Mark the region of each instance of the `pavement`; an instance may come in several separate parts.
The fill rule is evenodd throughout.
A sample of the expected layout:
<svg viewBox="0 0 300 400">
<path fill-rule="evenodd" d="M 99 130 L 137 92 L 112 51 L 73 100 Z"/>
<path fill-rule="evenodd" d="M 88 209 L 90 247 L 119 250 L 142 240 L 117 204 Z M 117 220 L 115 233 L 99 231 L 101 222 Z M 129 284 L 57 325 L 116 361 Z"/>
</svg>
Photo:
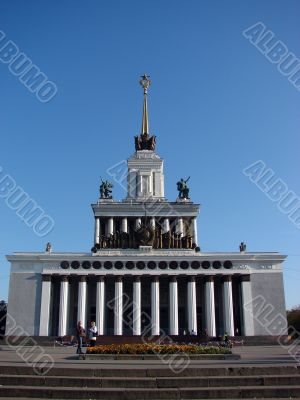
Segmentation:
<svg viewBox="0 0 300 400">
<path fill-rule="evenodd" d="M 106 369 L 123 368 L 127 369 L 136 368 L 169 368 L 169 363 L 162 360 L 79 360 L 76 354 L 76 347 L 66 347 L 54 343 L 52 347 L 48 346 L 24 347 L 21 349 L 16 346 L 0 345 L 0 370 L 6 366 L 24 366 L 29 365 L 24 358 L 29 358 L 29 360 L 34 360 L 36 366 L 41 365 L 44 361 L 43 357 L 39 362 L 39 356 L 43 354 L 49 355 L 54 361 L 54 367 L 71 368 L 97 368 Z M 241 356 L 240 360 L 190 360 L 189 368 L 201 368 L 217 366 L 227 367 L 250 366 L 300 366 L 300 346 L 295 347 L 287 346 L 272 345 L 270 346 L 238 346 L 233 348 L 232 352 Z M 294 356 L 297 352 L 299 356 L 298 361 Z"/>
</svg>

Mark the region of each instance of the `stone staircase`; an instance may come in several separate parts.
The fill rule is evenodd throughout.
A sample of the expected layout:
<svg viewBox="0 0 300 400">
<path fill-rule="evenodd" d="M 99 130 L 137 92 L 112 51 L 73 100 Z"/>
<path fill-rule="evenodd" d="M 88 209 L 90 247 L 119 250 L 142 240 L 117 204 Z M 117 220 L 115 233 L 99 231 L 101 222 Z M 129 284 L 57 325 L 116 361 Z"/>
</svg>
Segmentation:
<svg viewBox="0 0 300 400">
<path fill-rule="evenodd" d="M 188 368 L 178 374 L 167 368 L 130 369 L 126 368 L 112 369 L 92 369 L 88 366 L 75 368 L 52 368 L 46 375 L 42 375 L 44 370 L 34 371 L 31 367 L 1 366 L 0 375 L 0 397 L 8 399 L 17 398 L 93 399 L 141 400 L 146 399 L 156 400 L 161 399 L 217 399 L 262 398 L 300 398 L 300 368 L 291 366 L 273 367 L 242 367 Z"/>
</svg>

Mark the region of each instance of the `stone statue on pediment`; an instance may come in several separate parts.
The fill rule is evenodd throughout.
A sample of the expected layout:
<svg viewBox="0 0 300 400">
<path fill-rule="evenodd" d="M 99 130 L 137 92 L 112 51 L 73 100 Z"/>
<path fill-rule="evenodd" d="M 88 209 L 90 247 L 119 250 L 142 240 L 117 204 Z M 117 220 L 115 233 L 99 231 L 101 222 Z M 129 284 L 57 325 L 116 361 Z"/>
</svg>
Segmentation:
<svg viewBox="0 0 300 400">
<path fill-rule="evenodd" d="M 44 250 L 48 253 L 51 253 L 52 251 L 52 246 L 50 242 L 49 241 L 46 245 L 46 249 Z"/>
<path fill-rule="evenodd" d="M 103 199 L 112 199 L 112 190 L 113 186 L 109 181 L 105 180 L 103 181 L 101 177 L 100 194 L 100 198 Z"/>
<path fill-rule="evenodd" d="M 187 183 L 190 178 L 189 176 L 189 178 L 185 180 L 182 177 L 177 183 L 177 189 L 179 193 L 178 197 L 180 198 L 178 199 L 189 199 L 189 188 L 187 184 Z"/>
</svg>

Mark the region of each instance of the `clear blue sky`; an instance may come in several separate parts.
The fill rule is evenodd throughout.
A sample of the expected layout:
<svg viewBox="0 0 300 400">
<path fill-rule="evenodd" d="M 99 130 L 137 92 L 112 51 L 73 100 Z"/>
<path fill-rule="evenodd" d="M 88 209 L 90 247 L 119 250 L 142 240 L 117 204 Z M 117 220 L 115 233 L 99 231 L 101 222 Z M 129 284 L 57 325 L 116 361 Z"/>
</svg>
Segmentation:
<svg viewBox="0 0 300 400">
<path fill-rule="evenodd" d="M 142 92 L 138 84 L 139 76 L 145 72 L 151 74 L 152 84 L 149 95 L 150 131 L 157 135 L 157 151 L 165 160 L 166 197 L 174 201 L 177 194 L 175 184 L 178 178 L 190 176 L 191 198 L 202 205 L 198 222 L 200 243 L 202 251 L 236 251 L 240 242 L 245 240 L 249 251 L 278 251 L 288 255 L 284 275 L 287 307 L 300 303 L 299 290 L 300 232 L 256 186 L 242 174 L 242 169 L 260 158 L 300 197 L 299 166 L 299 116 L 300 94 L 278 70 L 242 35 L 242 31 L 260 20 L 300 59 L 300 5 L 299 1 L 222 1 L 173 1 L 78 1 L 2 0 L 0 4 L 0 29 L 58 86 L 58 94 L 48 103 L 43 104 L 12 75 L 5 64 L 0 63 L 0 121 L 1 137 L 0 164 L 55 221 L 54 230 L 46 237 L 37 237 L 0 198 L 1 231 L 0 235 L 1 265 L 0 298 L 7 299 L 9 276 L 9 265 L 4 256 L 15 251 L 43 251 L 47 241 L 52 241 L 54 251 L 89 251 L 93 243 L 93 216 L 90 204 L 97 200 L 100 176 L 106 177 L 107 168 L 131 155 L 134 150 L 133 136 L 139 133 L 141 120 Z M 121 188 L 115 187 L 114 198 L 121 199 L 125 194 Z"/>
</svg>

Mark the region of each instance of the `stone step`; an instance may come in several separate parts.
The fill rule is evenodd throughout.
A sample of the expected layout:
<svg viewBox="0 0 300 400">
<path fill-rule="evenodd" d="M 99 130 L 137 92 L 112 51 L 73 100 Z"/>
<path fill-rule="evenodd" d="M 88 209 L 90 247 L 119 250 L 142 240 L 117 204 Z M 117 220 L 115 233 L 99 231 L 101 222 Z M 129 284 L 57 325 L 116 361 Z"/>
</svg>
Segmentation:
<svg viewBox="0 0 300 400">
<path fill-rule="evenodd" d="M 29 400 L 33 397 L 21 397 L 23 398 L 17 397 L 5 397 L 5 400 L 20 400 L 20 399 L 25 400 Z M 279 397 L 275 400 L 285 400 L 288 398 Z M 258 397 L 254 400 L 262 400 L 265 398 L 259 397 Z M 37 398 L 34 399 L 36 400 L 41 400 L 44 398 L 39 397 Z M 222 398 L 218 398 L 218 400 L 228 400 L 223 398 Z M 268 398 L 268 400 L 274 400 L 276 399 L 272 397 L 273 398 Z M 293 400 L 299 400 L 299 398 L 293 398 Z M 67 400 L 76 400 L 71 398 L 70 398 Z M 157 400 L 159 399 L 152 398 L 152 400 Z M 203 400 L 208 400 L 207 398 L 205 399 L 200 399 Z M 1 399 L 1 395 L 0 397 Z"/>
<path fill-rule="evenodd" d="M 175 389 L 171 388 L 165 389 L 151 389 L 105 388 L 83 388 L 55 387 L 13 386 L 1 386 L 0 397 L 17 397 L 71 399 L 90 399 L 113 400 L 157 400 L 166 399 L 170 400 L 177 399 L 217 399 L 262 398 L 294 398 L 300 396 L 300 386 L 281 386 L 271 387 L 267 386 L 231 387 L 205 388 L 193 388 Z"/>
<path fill-rule="evenodd" d="M 266 376 L 254 376 L 198 377 L 163 377 L 157 378 L 153 377 L 133 378 L 126 378 L 122 377 L 116 378 L 86 377 L 66 377 L 54 376 L 0 375 L 0 386 L 22 386 L 59 387 L 114 388 L 142 388 L 146 389 L 181 388 L 207 388 L 226 387 L 241 386 L 245 387 L 250 386 L 296 386 L 300 385 L 300 376 L 296 375 L 292 376 L 288 375 Z"/>
<path fill-rule="evenodd" d="M 143 377 L 192 377 L 233 376 L 247 376 L 294 375 L 300 375 L 300 366 L 271 366 L 227 367 L 189 367 L 179 372 L 173 371 L 169 368 L 141 368 L 137 369 L 127 368 L 91 368 L 87 365 L 83 366 L 79 365 L 77 368 L 69 367 L 65 368 L 57 367 L 53 368 L 46 372 L 46 376 L 75 377 L 132 377 L 136 378 Z M 44 376 L 44 370 L 37 367 L 33 368 L 29 366 L 6 366 L 1 370 L 7 375 L 15 375 Z"/>
</svg>

